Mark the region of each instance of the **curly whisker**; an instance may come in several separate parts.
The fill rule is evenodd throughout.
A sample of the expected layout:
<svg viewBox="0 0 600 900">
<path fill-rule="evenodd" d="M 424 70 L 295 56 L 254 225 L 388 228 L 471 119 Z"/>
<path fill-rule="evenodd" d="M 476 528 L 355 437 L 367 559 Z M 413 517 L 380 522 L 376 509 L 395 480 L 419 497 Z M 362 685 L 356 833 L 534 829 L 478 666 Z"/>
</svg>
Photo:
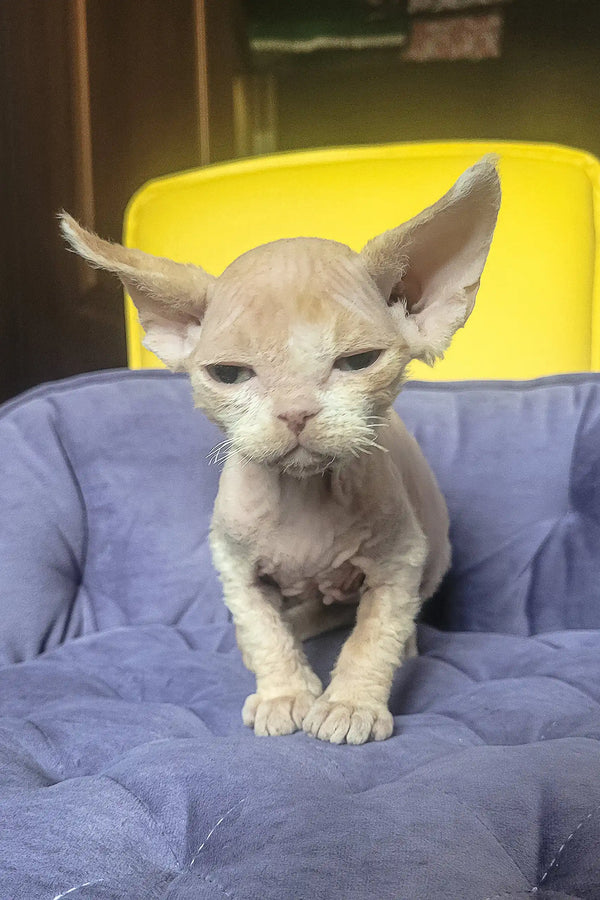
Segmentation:
<svg viewBox="0 0 600 900">
<path fill-rule="evenodd" d="M 228 453 L 232 445 L 232 441 L 230 439 L 226 439 L 214 446 L 206 457 L 210 464 L 216 464 L 221 461 L 221 454 L 227 456 Z"/>
</svg>

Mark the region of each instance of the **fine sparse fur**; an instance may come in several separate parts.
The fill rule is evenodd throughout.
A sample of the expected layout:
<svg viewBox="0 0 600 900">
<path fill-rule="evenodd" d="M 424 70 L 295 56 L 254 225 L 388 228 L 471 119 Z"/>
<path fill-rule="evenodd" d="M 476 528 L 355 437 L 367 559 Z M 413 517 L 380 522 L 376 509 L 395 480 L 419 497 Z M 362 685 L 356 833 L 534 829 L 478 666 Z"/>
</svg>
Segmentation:
<svg viewBox="0 0 600 900">
<path fill-rule="evenodd" d="M 211 526 L 211 546 L 245 665 L 256 674 L 256 690 L 243 704 L 243 721 L 259 735 L 283 735 L 299 729 L 326 741 L 356 743 L 388 738 L 394 729 L 388 701 L 394 670 L 415 647 L 415 618 L 423 601 L 433 594 L 450 563 L 446 505 L 420 449 L 391 406 L 405 378 L 406 365 L 415 357 L 433 364 L 471 313 L 493 234 L 501 197 L 494 158 L 486 157 L 465 173 L 442 199 L 406 223 L 371 240 L 359 254 L 340 243 L 316 238 L 285 239 L 258 247 L 238 258 L 216 279 L 197 266 L 180 264 L 103 241 L 63 214 L 61 229 L 73 248 L 88 261 L 119 276 L 137 306 L 147 345 L 173 370 L 189 373 L 196 405 L 223 429 L 227 438 L 213 450 L 212 460 L 224 463 Z M 301 641 L 324 631 L 353 623 L 353 630 L 343 646 L 326 690 L 309 666 Z"/>
</svg>

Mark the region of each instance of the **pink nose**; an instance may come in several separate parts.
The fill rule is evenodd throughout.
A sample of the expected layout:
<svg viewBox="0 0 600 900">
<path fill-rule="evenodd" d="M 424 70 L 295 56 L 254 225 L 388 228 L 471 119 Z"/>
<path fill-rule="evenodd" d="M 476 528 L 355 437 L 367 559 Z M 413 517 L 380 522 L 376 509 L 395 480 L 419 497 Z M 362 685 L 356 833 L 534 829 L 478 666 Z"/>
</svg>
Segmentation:
<svg viewBox="0 0 600 900">
<path fill-rule="evenodd" d="M 290 412 L 279 414 L 277 417 L 282 420 L 285 421 L 288 427 L 295 435 L 299 435 L 305 427 L 307 420 L 315 416 L 317 412 L 297 411 L 290 411 Z"/>
</svg>

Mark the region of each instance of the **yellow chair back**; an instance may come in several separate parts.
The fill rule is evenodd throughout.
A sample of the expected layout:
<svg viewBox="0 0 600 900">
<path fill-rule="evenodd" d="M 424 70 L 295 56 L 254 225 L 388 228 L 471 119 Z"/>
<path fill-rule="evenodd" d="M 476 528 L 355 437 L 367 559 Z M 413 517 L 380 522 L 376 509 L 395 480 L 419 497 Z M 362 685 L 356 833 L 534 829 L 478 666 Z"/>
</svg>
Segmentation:
<svg viewBox="0 0 600 900">
<path fill-rule="evenodd" d="M 330 149 L 289 153 L 222 164 L 163 177 L 145 184 L 132 198 L 125 216 L 124 243 L 154 254 L 200 265 L 217 275 L 239 254 L 259 244 L 284 237 L 313 236 L 335 239 L 359 250 L 369 238 L 408 219 L 444 194 L 461 172 L 487 152 L 499 153 L 504 202 L 473 314 L 456 337 L 444 360 L 431 369 L 415 362 L 410 373 L 420 379 L 521 379 L 562 372 L 600 370 L 600 162 L 587 153 L 554 145 L 495 142 L 448 142 Z M 142 346 L 143 333 L 131 301 L 126 297 L 128 356 L 131 369 L 161 366 L 156 357 Z"/>
</svg>

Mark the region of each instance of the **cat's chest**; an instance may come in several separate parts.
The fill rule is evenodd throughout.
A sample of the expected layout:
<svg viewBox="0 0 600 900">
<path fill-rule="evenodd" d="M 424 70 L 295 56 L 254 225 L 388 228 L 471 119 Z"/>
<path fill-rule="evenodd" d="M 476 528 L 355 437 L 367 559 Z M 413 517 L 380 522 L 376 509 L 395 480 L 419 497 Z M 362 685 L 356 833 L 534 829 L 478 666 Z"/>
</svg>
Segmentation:
<svg viewBox="0 0 600 900">
<path fill-rule="evenodd" d="M 258 576 L 276 582 L 282 594 L 288 597 L 303 597 L 320 593 L 326 602 L 341 601 L 355 596 L 364 576 L 352 562 L 372 536 L 373 523 L 365 519 L 361 503 L 325 479 L 313 479 L 303 482 L 292 478 L 271 483 L 266 479 L 254 482 L 252 493 L 244 491 L 244 508 L 222 510 L 228 517 L 227 529 L 234 538 L 244 545 L 245 555 L 252 561 Z"/>
<path fill-rule="evenodd" d="M 323 503 L 314 506 L 310 505 L 289 515 L 284 509 L 273 527 L 257 537 L 255 548 L 257 572 L 259 576 L 267 576 L 275 581 L 285 597 L 304 597 L 318 592 L 329 602 L 351 599 L 360 587 L 364 576 L 352 561 L 370 535 L 370 529 L 357 514 L 331 504 Z"/>
</svg>

